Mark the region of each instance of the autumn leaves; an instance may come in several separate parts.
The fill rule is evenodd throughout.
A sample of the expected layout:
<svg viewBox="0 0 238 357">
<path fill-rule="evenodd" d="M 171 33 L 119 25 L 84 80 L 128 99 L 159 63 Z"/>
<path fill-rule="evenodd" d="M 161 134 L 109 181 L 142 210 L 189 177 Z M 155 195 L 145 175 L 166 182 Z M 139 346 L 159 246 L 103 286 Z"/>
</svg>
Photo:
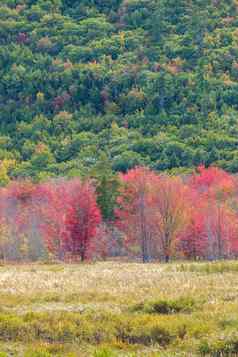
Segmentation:
<svg viewBox="0 0 238 357">
<path fill-rule="evenodd" d="M 12 182 L 0 191 L 0 254 L 2 260 L 33 260 L 44 259 L 51 256 L 61 260 L 69 258 L 83 261 L 96 256 L 105 257 L 118 254 L 125 254 L 135 258 L 141 258 L 144 263 L 155 259 L 168 262 L 172 258 L 206 259 L 210 260 L 233 257 L 238 254 L 238 223 L 237 178 L 216 167 L 209 168 L 199 167 L 193 175 L 184 177 L 166 175 L 157 173 L 145 167 L 138 167 L 119 176 L 119 184 L 115 187 L 117 199 L 112 217 L 104 222 L 102 212 L 106 201 L 97 197 L 94 180 L 76 178 L 68 180 L 62 179 L 36 184 L 28 180 Z"/>
<path fill-rule="evenodd" d="M 158 174 L 145 168 L 138 168 L 130 171 L 121 177 L 124 183 L 119 200 L 120 207 L 117 211 L 119 226 L 125 233 L 127 245 L 134 252 L 140 253 L 144 262 L 154 258 L 160 258 L 167 262 L 173 257 L 216 259 L 231 257 L 237 254 L 238 232 L 237 199 L 237 182 L 235 178 L 222 170 L 212 167 L 208 169 L 201 167 L 191 177 L 171 177 Z"/>
</svg>

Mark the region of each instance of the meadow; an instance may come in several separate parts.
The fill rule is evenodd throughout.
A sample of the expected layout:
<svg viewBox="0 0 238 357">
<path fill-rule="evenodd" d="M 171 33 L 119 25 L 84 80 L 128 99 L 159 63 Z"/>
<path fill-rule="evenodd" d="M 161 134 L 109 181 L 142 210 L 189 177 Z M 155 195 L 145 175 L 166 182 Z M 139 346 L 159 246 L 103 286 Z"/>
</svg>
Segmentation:
<svg viewBox="0 0 238 357">
<path fill-rule="evenodd" d="M 126 356 L 130 357 L 145 356 L 157 357 L 188 356 L 238 356 L 238 262 L 232 261 L 185 263 L 181 262 L 166 264 L 153 263 L 147 264 L 109 261 L 86 264 L 38 264 L 6 265 L 0 266 L 0 356 L 48 357 L 55 356 L 74 357 L 78 356 L 109 357 Z"/>
</svg>

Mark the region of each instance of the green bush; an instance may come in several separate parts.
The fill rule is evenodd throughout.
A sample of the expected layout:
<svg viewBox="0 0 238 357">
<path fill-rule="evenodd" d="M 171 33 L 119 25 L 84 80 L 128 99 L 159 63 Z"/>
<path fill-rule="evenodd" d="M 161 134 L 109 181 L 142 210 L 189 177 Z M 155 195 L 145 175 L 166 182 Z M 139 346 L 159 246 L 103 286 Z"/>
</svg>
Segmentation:
<svg viewBox="0 0 238 357">
<path fill-rule="evenodd" d="M 211 342 L 206 340 L 202 341 L 199 347 L 199 352 L 203 355 L 208 355 L 212 357 L 237 356 L 238 354 L 238 338 L 237 334 L 233 336 L 224 337 Z"/>
<path fill-rule="evenodd" d="M 116 338 L 124 343 L 129 344 L 135 344 L 148 346 L 154 344 L 158 344 L 162 346 L 167 346 L 171 342 L 174 337 L 169 331 L 168 329 L 160 325 L 152 320 L 145 317 L 133 319 L 129 317 L 126 319 L 122 319 L 121 323 L 117 324 L 116 329 Z"/>
<path fill-rule="evenodd" d="M 188 297 L 188 298 L 184 297 L 186 298 L 182 298 L 175 300 L 160 300 L 152 302 L 144 303 L 134 306 L 133 310 L 138 312 L 142 312 L 152 314 L 170 314 L 182 312 L 183 313 L 191 312 L 195 306 L 195 302 L 192 298 Z"/>
</svg>

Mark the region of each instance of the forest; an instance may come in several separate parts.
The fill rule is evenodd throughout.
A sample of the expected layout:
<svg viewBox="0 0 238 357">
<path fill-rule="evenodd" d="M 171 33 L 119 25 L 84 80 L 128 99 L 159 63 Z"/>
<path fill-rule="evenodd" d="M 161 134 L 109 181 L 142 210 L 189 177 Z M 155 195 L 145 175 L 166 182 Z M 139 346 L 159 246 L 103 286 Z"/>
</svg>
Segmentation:
<svg viewBox="0 0 238 357">
<path fill-rule="evenodd" d="M 147 262 L 153 260 L 168 261 L 172 258 L 207 259 L 235 258 L 238 254 L 237 236 L 238 232 L 237 172 L 238 168 L 238 84 L 238 41 L 237 22 L 238 4 L 236 0 L 104 0 L 2 0 L 0 7 L 0 254 L 2 260 L 75 259 L 83 260 L 122 256 L 132 257 Z"/>
<path fill-rule="evenodd" d="M 70 262 L 100 260 L 118 257 L 137 260 L 145 263 L 152 261 L 168 262 L 172 259 L 208 260 L 233 259 L 238 256 L 238 178 L 216 167 L 207 168 L 200 166 L 191 176 L 170 176 L 158 173 L 145 167 L 136 167 L 110 181 L 103 179 L 100 183 L 89 179 L 81 180 L 77 178 L 52 180 L 42 183 L 33 183 L 29 180 L 14 181 L 0 190 L 0 257 L 3 262 L 14 261 L 63 261 Z"/>
<path fill-rule="evenodd" d="M 30 177 L 37 183 L 55 177 L 86 177 L 95 171 L 102 155 L 110 165 L 113 172 L 125 172 L 137 166 L 147 166 L 153 170 L 176 174 L 187 174 L 200 165 L 213 165 L 233 173 L 238 171 L 237 137 L 238 87 L 238 50 L 237 13 L 238 5 L 236 0 L 58 0 L 1 0 L 0 10 L 0 182 L 3 186 L 11 180 Z"/>
<path fill-rule="evenodd" d="M 238 89 L 238 0 L 0 0 L 0 357 L 223 357 L 238 356 Z"/>
</svg>

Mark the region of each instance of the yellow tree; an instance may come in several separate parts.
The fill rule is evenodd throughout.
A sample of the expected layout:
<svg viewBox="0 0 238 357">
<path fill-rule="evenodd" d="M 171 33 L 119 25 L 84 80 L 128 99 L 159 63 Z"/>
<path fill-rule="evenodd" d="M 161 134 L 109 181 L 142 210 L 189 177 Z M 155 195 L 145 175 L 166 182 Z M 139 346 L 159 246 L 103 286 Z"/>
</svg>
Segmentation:
<svg viewBox="0 0 238 357">
<path fill-rule="evenodd" d="M 180 178 L 178 177 L 161 176 L 154 187 L 153 200 L 152 204 L 153 208 L 153 213 L 151 218 L 154 226 L 154 236 L 157 242 L 158 249 L 166 262 L 170 260 L 171 255 L 176 244 L 176 239 L 186 223 L 188 215 L 186 214 L 187 208 L 186 201 L 187 189 Z"/>
<path fill-rule="evenodd" d="M 15 160 L 11 160 L 5 159 L 1 161 L 0 162 L 0 186 L 4 186 L 8 184 L 10 181 L 9 175 L 9 171 L 15 166 Z"/>
</svg>

